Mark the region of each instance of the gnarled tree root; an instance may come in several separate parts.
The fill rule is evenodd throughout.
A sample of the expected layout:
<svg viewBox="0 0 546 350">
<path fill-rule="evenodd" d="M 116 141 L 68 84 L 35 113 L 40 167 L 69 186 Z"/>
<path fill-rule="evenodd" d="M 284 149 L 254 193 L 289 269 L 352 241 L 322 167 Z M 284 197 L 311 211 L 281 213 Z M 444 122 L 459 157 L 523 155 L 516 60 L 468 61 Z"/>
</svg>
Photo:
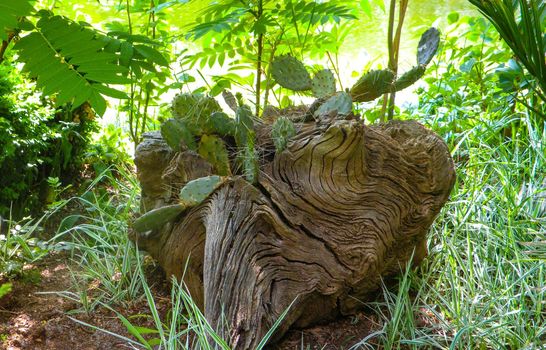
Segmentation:
<svg viewBox="0 0 546 350">
<path fill-rule="evenodd" d="M 453 163 L 445 143 L 436 135 L 415 122 L 394 122 L 370 128 L 355 120 L 334 122 L 325 126 L 308 125 L 303 128 L 285 151 L 263 162 L 258 184 L 252 185 L 239 177 L 234 177 L 202 203 L 160 230 L 133 238 L 158 261 L 168 274 L 182 278 L 188 258 L 190 262 L 183 278 L 192 295 L 213 327 L 224 334 L 235 349 L 253 349 L 285 309 L 292 305 L 275 336 L 279 338 L 291 327 L 303 327 L 350 313 L 380 286 L 381 278 L 393 275 L 412 258 L 416 264 L 426 255 L 426 232 L 447 200 L 455 179 Z M 191 151 L 174 154 L 165 147 L 158 136 L 150 135 L 137 151 L 136 162 L 142 187 L 142 202 L 145 210 L 172 202 L 174 193 L 189 180 L 210 174 L 213 170 L 208 163 Z M 265 137 L 260 142 L 265 147 L 271 143 Z"/>
</svg>

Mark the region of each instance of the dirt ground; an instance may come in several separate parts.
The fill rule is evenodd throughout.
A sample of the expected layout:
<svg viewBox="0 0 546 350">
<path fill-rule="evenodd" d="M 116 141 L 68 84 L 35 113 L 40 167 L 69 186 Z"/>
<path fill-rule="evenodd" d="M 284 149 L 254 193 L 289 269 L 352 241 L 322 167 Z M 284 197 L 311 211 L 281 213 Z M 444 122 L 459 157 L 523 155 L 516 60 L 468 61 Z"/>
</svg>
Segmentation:
<svg viewBox="0 0 546 350">
<path fill-rule="evenodd" d="M 31 349 L 42 350 L 58 350 L 129 349 L 133 348 L 127 342 L 108 334 L 77 323 L 71 317 L 117 334 L 132 338 L 114 313 L 104 308 L 98 308 L 88 314 L 79 309 L 81 304 L 54 293 L 73 290 L 74 283 L 71 271 L 78 269 L 65 254 L 52 254 L 35 265 L 30 265 L 25 268 L 25 278 L 11 282 L 13 286 L 12 292 L 0 299 L 0 348 L 8 350 Z M 273 348 L 277 349 L 346 349 L 370 333 L 381 328 L 374 315 L 361 313 L 352 317 L 344 318 L 332 323 L 303 330 L 291 330 L 284 339 Z M 160 277 L 150 282 L 157 306 L 162 318 L 168 312 L 170 300 L 168 286 L 164 278 Z M 132 315 L 151 314 L 144 299 L 122 308 L 116 306 L 116 310 L 126 317 Z M 151 318 L 141 318 L 130 321 L 136 325 L 154 328 Z M 161 276 L 157 271 L 149 271 L 146 275 Z"/>
</svg>

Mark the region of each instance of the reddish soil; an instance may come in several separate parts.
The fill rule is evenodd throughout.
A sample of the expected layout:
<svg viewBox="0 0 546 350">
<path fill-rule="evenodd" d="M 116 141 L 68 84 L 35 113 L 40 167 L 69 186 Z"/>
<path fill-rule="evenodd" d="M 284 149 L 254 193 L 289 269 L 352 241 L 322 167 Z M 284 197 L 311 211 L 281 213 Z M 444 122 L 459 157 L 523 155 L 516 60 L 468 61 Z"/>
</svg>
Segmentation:
<svg viewBox="0 0 546 350">
<path fill-rule="evenodd" d="M 26 266 L 23 279 L 12 281 L 13 289 L 9 294 L 0 299 L 0 348 L 8 350 L 31 349 L 36 350 L 131 349 L 127 342 L 118 338 L 79 324 L 68 317 L 71 317 L 120 335 L 132 338 L 114 313 L 104 308 L 98 308 L 88 314 L 82 311 L 77 311 L 68 315 L 67 313 L 78 309 L 81 305 L 57 294 L 39 294 L 49 292 L 74 291 L 74 283 L 70 272 L 77 270 L 77 266 L 66 256 L 62 254 L 53 254 L 33 266 Z M 139 314 L 150 314 L 145 300 L 140 300 L 124 308 L 115 307 L 117 311 L 126 317 Z M 168 309 L 170 298 L 164 293 L 163 289 L 159 286 L 154 288 L 156 303 L 161 315 L 165 315 Z M 152 319 L 131 319 L 132 324 L 153 328 Z M 0 280 L 0 284 L 7 281 Z"/>
<path fill-rule="evenodd" d="M 0 349 L 13 350 L 25 349 L 48 350 L 77 350 L 128 349 L 132 348 L 126 341 L 75 322 L 70 317 L 123 336 L 134 339 L 112 311 L 102 307 L 97 308 L 88 314 L 80 309 L 81 304 L 51 292 L 75 291 L 72 273 L 79 267 L 64 254 L 52 254 L 35 265 L 26 267 L 23 279 L 10 281 L 13 285 L 12 292 L 0 299 Z M 302 349 L 302 344 L 304 349 L 347 349 L 369 334 L 381 328 L 375 315 L 360 313 L 355 316 L 341 319 L 326 325 L 318 326 L 303 330 L 292 330 L 274 349 Z M 163 277 L 154 277 L 154 281 L 149 281 L 155 298 L 156 305 L 162 317 L 166 315 L 170 306 L 169 288 Z M 126 317 L 133 315 L 150 315 L 146 302 L 143 298 L 125 307 L 115 306 L 116 310 Z M 130 319 L 133 324 L 144 327 L 155 328 L 151 318 Z M 148 271 L 147 276 L 162 276 L 159 271 Z M 90 294 L 95 287 L 92 282 L 89 287 Z M 0 284 L 8 281 L 0 280 Z"/>
</svg>

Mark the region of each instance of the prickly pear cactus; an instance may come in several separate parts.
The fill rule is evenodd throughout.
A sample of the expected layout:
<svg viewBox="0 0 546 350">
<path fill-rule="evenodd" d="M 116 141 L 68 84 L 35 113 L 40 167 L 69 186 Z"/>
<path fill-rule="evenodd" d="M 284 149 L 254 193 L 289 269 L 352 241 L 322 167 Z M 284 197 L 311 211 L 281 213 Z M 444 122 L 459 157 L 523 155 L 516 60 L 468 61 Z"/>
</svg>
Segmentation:
<svg viewBox="0 0 546 350">
<path fill-rule="evenodd" d="M 238 107 L 237 98 L 228 90 L 224 90 L 222 93 L 222 95 L 226 104 L 227 104 L 229 108 L 236 112 L 236 111 Z"/>
<path fill-rule="evenodd" d="M 432 27 L 425 31 L 422 35 L 418 44 L 417 55 L 417 63 L 419 66 L 424 65 L 428 65 L 436 53 L 438 49 L 440 40 L 440 33 L 436 28 Z"/>
<path fill-rule="evenodd" d="M 350 90 L 351 95 L 354 101 L 359 102 L 365 102 L 374 100 L 389 91 L 394 80 L 394 74 L 391 70 L 385 69 L 387 70 L 371 70 L 360 78 Z"/>
<path fill-rule="evenodd" d="M 235 137 L 236 143 L 239 148 L 243 148 L 247 146 L 250 134 L 254 129 L 253 113 L 248 106 L 244 105 L 237 108 L 235 123 L 236 127 L 235 133 Z"/>
<path fill-rule="evenodd" d="M 200 135 L 204 132 L 206 132 L 206 124 L 211 114 L 217 112 L 222 112 L 221 107 L 215 99 L 211 97 L 202 95 L 183 94 L 179 94 L 173 99 L 171 112 L 174 117 L 185 121 L 188 129 L 195 135 Z"/>
<path fill-rule="evenodd" d="M 226 114 L 222 112 L 213 112 L 207 119 L 205 125 L 205 131 L 208 133 L 213 133 L 222 136 L 235 136 L 235 119 L 231 118 Z"/>
<path fill-rule="evenodd" d="M 276 119 L 272 126 L 271 134 L 277 152 L 279 153 L 286 149 L 288 143 L 290 139 L 296 135 L 296 129 L 293 122 L 289 119 L 285 117 L 280 117 Z"/>
<path fill-rule="evenodd" d="M 201 203 L 211 194 L 226 181 L 226 178 L 221 176 L 215 175 L 210 175 L 212 176 L 203 177 L 190 181 L 181 189 L 179 196 L 180 203 L 188 207 L 192 207 Z"/>
<path fill-rule="evenodd" d="M 335 78 L 332 72 L 328 69 L 324 69 L 317 72 L 314 76 L 312 82 L 312 89 L 314 97 L 321 98 L 332 95 L 336 92 L 336 87 Z"/>
<path fill-rule="evenodd" d="M 256 184 L 258 182 L 259 170 L 259 165 L 257 152 L 255 148 L 254 141 L 253 131 L 250 136 L 247 140 L 247 144 L 245 148 L 244 147 L 243 162 L 244 175 L 246 180 L 252 184 Z"/>
<path fill-rule="evenodd" d="M 217 174 L 223 176 L 227 176 L 231 175 L 229 159 L 228 153 L 225 144 L 223 140 L 216 136 L 212 135 L 208 135 L 204 134 L 201 138 L 198 151 L 199 155 L 211 163 L 214 167 Z"/>
<path fill-rule="evenodd" d="M 345 92 L 338 92 L 325 101 L 315 112 L 314 115 L 316 120 L 321 120 L 325 117 L 330 116 L 334 111 L 337 116 L 345 116 L 349 115 L 352 111 L 352 105 L 353 101 L 351 97 L 352 96 Z"/>
<path fill-rule="evenodd" d="M 295 91 L 301 91 L 310 90 L 312 87 L 312 81 L 308 72 L 302 62 L 291 56 L 286 55 L 284 56 L 279 56 L 274 59 L 271 65 L 271 73 L 276 82 L 283 87 Z"/>
<path fill-rule="evenodd" d="M 169 119 L 161 125 L 161 134 L 163 138 L 170 147 L 175 151 L 181 151 L 181 144 L 185 145 L 188 149 L 192 150 L 196 150 L 197 146 L 194 135 L 190 131 L 187 125 L 184 120 L 176 119 Z"/>
<path fill-rule="evenodd" d="M 166 206 L 154 209 L 144 214 L 138 218 L 133 222 L 133 229 L 138 232 L 141 233 L 152 230 L 157 229 L 161 227 L 168 222 L 172 221 L 185 210 L 187 209 L 187 206 L 183 204 L 176 204 L 174 205 Z"/>
<path fill-rule="evenodd" d="M 219 104 L 213 97 L 207 96 L 202 96 L 198 102 L 197 106 L 198 110 L 198 116 L 201 118 L 207 118 L 213 113 L 217 112 L 221 112 L 222 110 Z"/>
<path fill-rule="evenodd" d="M 424 74 L 426 70 L 426 66 L 420 66 L 413 67 L 413 68 L 402 75 L 394 82 L 394 87 L 397 92 L 408 87 L 412 85 L 420 79 Z"/>
<path fill-rule="evenodd" d="M 201 97 L 198 95 L 184 93 L 180 93 L 175 96 L 172 102 L 171 109 L 171 113 L 174 118 L 181 119 L 186 118 L 192 116 L 196 113 L 198 101 Z"/>
</svg>

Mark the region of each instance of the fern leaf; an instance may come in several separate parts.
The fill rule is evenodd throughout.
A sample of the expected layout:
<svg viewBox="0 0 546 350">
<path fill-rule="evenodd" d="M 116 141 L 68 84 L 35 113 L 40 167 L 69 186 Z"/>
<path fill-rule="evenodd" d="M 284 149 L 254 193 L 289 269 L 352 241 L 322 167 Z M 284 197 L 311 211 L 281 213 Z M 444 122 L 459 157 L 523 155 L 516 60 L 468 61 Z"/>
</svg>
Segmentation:
<svg viewBox="0 0 546 350">
<path fill-rule="evenodd" d="M 24 70 L 37 80 L 37 85 L 48 95 L 57 94 L 57 106 L 71 101 L 74 109 L 87 100 L 99 115 L 104 114 L 106 107 L 106 102 L 102 94 L 119 98 L 126 98 L 125 93 L 108 87 L 107 84 L 124 84 L 132 82 L 126 76 L 128 69 L 117 64 L 118 56 L 113 53 L 104 52 L 104 48 L 108 42 L 99 38 L 96 32 L 89 28 L 59 16 L 43 15 L 37 24 L 37 30 L 27 35 L 18 41 L 14 48 L 19 51 L 20 58 L 25 64 Z"/>
<path fill-rule="evenodd" d="M 30 0 L 0 0 L 0 41 L 8 39 L 8 32 L 15 29 L 19 28 L 18 21 L 19 17 L 24 17 L 30 15 L 34 10 Z"/>
</svg>

